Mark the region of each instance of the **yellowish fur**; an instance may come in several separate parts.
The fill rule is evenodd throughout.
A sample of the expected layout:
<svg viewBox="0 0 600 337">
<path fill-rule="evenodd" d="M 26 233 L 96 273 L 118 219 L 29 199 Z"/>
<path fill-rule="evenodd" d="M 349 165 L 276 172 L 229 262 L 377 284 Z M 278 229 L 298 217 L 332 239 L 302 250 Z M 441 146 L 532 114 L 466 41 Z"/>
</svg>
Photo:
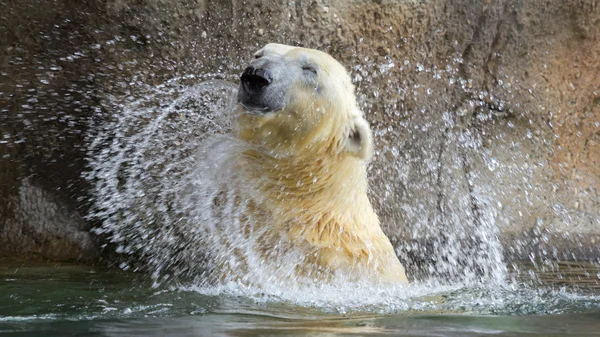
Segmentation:
<svg viewBox="0 0 600 337">
<path fill-rule="evenodd" d="M 282 56 L 291 64 L 307 58 L 319 65 L 317 89 L 302 83 L 296 83 L 289 93 L 289 100 L 285 109 L 263 115 L 246 114 L 241 105 L 238 127 L 238 137 L 252 146 L 244 151 L 238 164 L 247 168 L 248 178 L 257 181 L 262 198 L 261 207 L 271 214 L 271 223 L 265 224 L 274 232 L 287 234 L 291 246 L 300 248 L 312 255 L 305 266 L 298 266 L 299 272 L 311 274 L 310 269 L 316 267 L 334 273 L 340 272 L 352 279 L 366 278 L 377 281 L 406 282 L 405 271 L 397 258 L 390 242 L 380 228 L 379 221 L 367 196 L 366 168 L 371 156 L 372 141 L 369 128 L 356 104 L 353 85 L 344 67 L 327 54 L 315 50 L 270 44 L 256 54 L 274 53 Z M 359 133 L 359 142 L 354 144 L 351 137 L 355 133 Z"/>
</svg>

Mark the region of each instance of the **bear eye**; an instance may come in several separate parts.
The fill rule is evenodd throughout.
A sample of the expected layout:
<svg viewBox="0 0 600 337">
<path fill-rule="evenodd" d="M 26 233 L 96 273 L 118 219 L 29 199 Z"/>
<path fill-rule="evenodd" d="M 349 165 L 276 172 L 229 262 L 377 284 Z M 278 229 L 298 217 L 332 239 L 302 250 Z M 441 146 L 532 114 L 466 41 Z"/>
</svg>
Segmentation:
<svg viewBox="0 0 600 337">
<path fill-rule="evenodd" d="M 302 66 L 302 68 L 303 71 L 307 71 L 312 73 L 316 75 L 317 74 L 317 70 L 313 66 L 309 65 L 306 65 Z"/>
</svg>

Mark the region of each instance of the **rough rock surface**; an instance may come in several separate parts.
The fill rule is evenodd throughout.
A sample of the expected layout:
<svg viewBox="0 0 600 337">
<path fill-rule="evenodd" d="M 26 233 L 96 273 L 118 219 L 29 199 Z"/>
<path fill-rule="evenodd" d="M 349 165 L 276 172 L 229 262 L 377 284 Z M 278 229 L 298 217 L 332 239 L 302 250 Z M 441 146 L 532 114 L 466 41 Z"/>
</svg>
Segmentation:
<svg viewBox="0 0 600 337">
<path fill-rule="evenodd" d="M 269 41 L 299 45 L 328 51 L 352 71 L 362 106 L 376 133 L 377 155 L 371 168 L 373 200 L 387 232 L 398 245 L 400 255 L 410 269 L 428 271 L 445 252 L 439 240 L 456 241 L 463 255 L 469 255 L 468 247 L 481 246 L 489 235 L 503 238 L 506 255 L 521 258 L 530 256 L 566 259 L 597 258 L 600 254 L 595 242 L 600 233 L 600 164 L 600 7 L 595 0 L 566 1 L 469 0 L 433 2 L 409 1 L 300 1 L 282 3 L 270 0 L 246 2 L 231 0 L 210 1 L 114 0 L 73 3 L 63 0 L 39 1 L 0 1 L 0 125 L 4 144 L 0 144 L 1 238 L 4 248 L 0 254 L 59 259 L 93 258 L 98 247 L 85 232 L 91 225 L 82 220 L 88 206 L 87 182 L 79 175 L 86 165 L 83 137 L 91 123 L 110 117 L 110 110 L 103 100 L 106 95 L 134 95 L 142 83 L 151 85 L 179 75 L 196 74 L 198 78 L 235 79 L 251 53 Z M 35 207 L 54 210 L 45 212 L 22 213 Z M 22 196 L 39 190 L 43 198 Z M 498 233 L 475 233 L 497 227 Z"/>
</svg>

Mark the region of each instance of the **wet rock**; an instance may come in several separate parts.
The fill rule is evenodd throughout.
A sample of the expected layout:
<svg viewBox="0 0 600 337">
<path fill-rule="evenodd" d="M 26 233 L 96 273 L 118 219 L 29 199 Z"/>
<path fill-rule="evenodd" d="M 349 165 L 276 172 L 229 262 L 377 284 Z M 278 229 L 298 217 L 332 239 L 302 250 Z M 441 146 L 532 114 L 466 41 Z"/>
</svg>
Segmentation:
<svg viewBox="0 0 600 337">
<path fill-rule="evenodd" d="M 552 1 L 469 0 L 440 2 L 300 1 L 289 3 L 261 0 L 250 5 L 231 1 L 131 1 L 127 0 L 91 1 L 75 5 L 57 0 L 40 4 L 34 1 L 12 2 L 0 16 L 0 70 L 1 150 L 2 234 L 19 232 L 22 243 L 7 251 L 17 256 L 36 249 L 40 257 L 60 259 L 88 256 L 90 239 L 73 246 L 74 239 L 93 224 L 59 219 L 84 217 L 89 206 L 89 183 L 80 176 L 86 169 L 86 136 L 114 112 L 106 97 L 134 97 L 144 85 L 156 85 L 174 77 L 195 74 L 193 81 L 215 78 L 235 81 L 252 52 L 269 41 L 322 49 L 350 68 L 362 107 L 373 126 L 377 143 L 376 158 L 371 168 L 372 198 L 386 230 L 406 264 L 425 273 L 436 269 L 445 255 L 470 268 L 476 259 L 463 259 L 475 251 L 500 249 L 486 244 L 495 237 L 503 238 L 505 254 L 515 257 L 544 257 L 542 246 L 527 244 L 532 232 L 544 237 L 548 246 L 568 247 L 562 234 L 568 233 L 569 246 L 586 246 L 586 258 L 600 254 L 585 233 L 599 234 L 600 84 L 598 77 L 600 9 L 595 1 L 558 2 Z M 23 201 L 57 205 L 56 216 L 40 218 L 22 215 Z M 19 197 L 24 186 L 36 186 L 51 202 Z M 44 231 L 27 232 L 26 228 L 42 228 L 51 221 L 61 222 L 47 234 L 56 242 L 50 245 L 39 239 Z M 64 250 L 64 255 L 51 255 L 50 250 Z"/>
<path fill-rule="evenodd" d="M 5 220 L 0 239 L 0 256 L 25 260 L 32 259 L 43 260 L 91 262 L 98 258 L 98 250 L 95 241 L 90 235 L 89 230 L 90 226 L 79 213 L 70 209 L 41 188 L 32 184 L 28 178 L 22 180 L 16 197 L 8 202 L 14 205 L 13 216 Z"/>
<path fill-rule="evenodd" d="M 87 182 L 80 178 L 85 162 L 84 134 L 94 113 L 100 110 L 96 93 L 95 77 L 98 73 L 99 51 L 91 47 L 97 42 L 88 32 L 100 26 L 102 19 L 93 15 L 99 8 L 88 4 L 69 4 L 59 1 L 39 3 L 35 1 L 24 1 L 10 4 L 3 3 L 0 18 L 0 128 L 2 134 L 0 149 L 0 241 L 2 245 L 0 255 L 20 259 L 93 260 L 97 254 L 98 247 L 94 248 L 88 231 L 90 224 L 84 221 L 86 202 L 80 199 L 87 189 Z"/>
</svg>

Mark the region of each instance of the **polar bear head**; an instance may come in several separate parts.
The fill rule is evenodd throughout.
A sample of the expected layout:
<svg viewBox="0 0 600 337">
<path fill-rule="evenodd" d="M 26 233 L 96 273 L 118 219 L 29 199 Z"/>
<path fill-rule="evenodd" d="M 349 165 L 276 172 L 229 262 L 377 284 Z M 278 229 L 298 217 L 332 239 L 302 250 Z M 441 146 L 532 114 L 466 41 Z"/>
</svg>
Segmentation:
<svg viewBox="0 0 600 337">
<path fill-rule="evenodd" d="M 304 153 L 319 149 L 328 151 L 330 155 L 350 155 L 366 162 L 370 159 L 372 150 L 372 135 L 368 124 L 357 106 L 352 82 L 344 67 L 328 54 L 316 50 L 277 44 L 269 44 L 254 54 L 254 58 L 243 72 L 238 93 L 239 109 L 241 113 L 238 130 L 240 138 L 261 148 L 276 156 L 300 156 Z"/>
</svg>

